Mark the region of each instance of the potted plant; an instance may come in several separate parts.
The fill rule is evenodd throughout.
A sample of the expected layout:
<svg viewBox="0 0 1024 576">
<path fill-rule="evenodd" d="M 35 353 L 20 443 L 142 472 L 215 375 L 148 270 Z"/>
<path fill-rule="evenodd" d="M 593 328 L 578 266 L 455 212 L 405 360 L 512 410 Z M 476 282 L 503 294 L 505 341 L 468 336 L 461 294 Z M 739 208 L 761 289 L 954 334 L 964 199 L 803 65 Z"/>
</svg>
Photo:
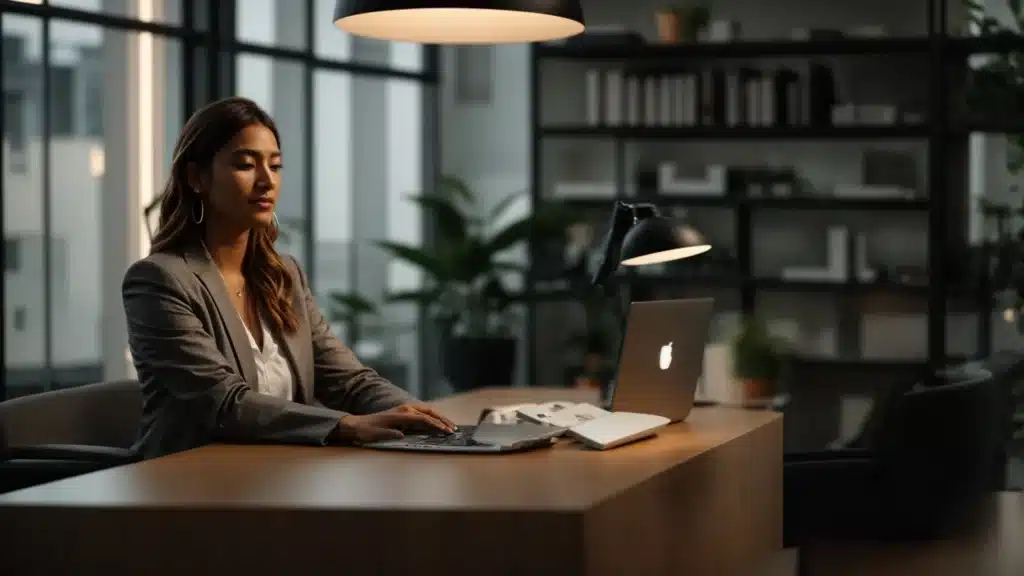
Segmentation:
<svg viewBox="0 0 1024 576">
<path fill-rule="evenodd" d="M 425 274 L 425 287 L 419 290 L 388 295 L 388 300 L 412 302 L 422 305 L 441 330 L 443 373 L 455 391 L 464 391 L 480 386 L 510 386 L 513 381 L 517 342 L 513 336 L 517 318 L 511 305 L 536 295 L 510 289 L 509 277 L 524 274 L 525 267 L 502 258 L 508 251 L 519 246 L 532 237 L 536 239 L 563 233 L 566 221 L 559 211 L 545 210 L 502 224 L 508 210 L 522 193 L 510 194 L 488 211 L 482 210 L 474 193 L 465 182 L 453 175 L 439 178 L 438 190 L 410 197 L 431 214 L 436 225 L 435 243 L 431 246 L 421 247 L 385 241 L 376 243 L 395 258 L 420 268 Z"/>
<path fill-rule="evenodd" d="M 733 375 L 742 382 L 744 400 L 766 399 L 774 396 L 776 384 L 781 373 L 783 361 L 783 349 L 782 342 L 770 334 L 764 323 L 756 318 L 750 318 L 743 325 L 732 344 Z"/>
<path fill-rule="evenodd" d="M 360 360 L 397 385 L 405 387 L 408 379 L 408 366 L 399 356 L 394 339 L 397 334 L 413 328 L 413 326 L 398 326 L 385 323 L 375 302 L 356 292 L 334 292 L 328 294 L 329 301 L 326 313 L 333 330 L 338 333 L 343 326 L 346 332 L 346 340 L 353 351 Z"/>
<path fill-rule="evenodd" d="M 327 312 L 328 320 L 336 330 L 343 326 L 346 332 L 346 339 L 351 347 L 358 355 L 362 356 L 359 349 L 363 341 L 363 329 L 366 323 L 366 318 L 378 316 L 378 309 L 376 304 L 367 298 L 355 292 L 333 292 L 328 294 L 329 302 Z M 373 348 L 381 348 L 377 346 Z"/>
<path fill-rule="evenodd" d="M 708 25 L 710 18 L 710 8 L 703 2 L 691 1 L 683 4 L 667 7 L 657 11 L 655 16 L 659 39 L 663 43 L 693 42 L 697 40 L 699 31 Z"/>
<path fill-rule="evenodd" d="M 1004 122 L 1008 120 L 1020 120 L 1024 114 L 1024 59 L 1018 51 L 986 55 L 982 63 L 969 69 L 969 82 L 965 108 L 966 120 L 981 122 Z M 963 0 L 966 11 L 966 23 L 973 29 L 965 32 L 984 37 L 1001 37 L 1009 40 L 1018 39 L 1024 31 L 1024 13 L 1021 0 L 1006 0 L 1006 14 L 1011 18 L 1001 19 L 988 14 L 979 0 Z M 1011 173 L 1018 173 L 1024 166 L 1024 134 L 1009 132 L 1006 136 L 1008 146 L 1007 167 Z"/>
</svg>

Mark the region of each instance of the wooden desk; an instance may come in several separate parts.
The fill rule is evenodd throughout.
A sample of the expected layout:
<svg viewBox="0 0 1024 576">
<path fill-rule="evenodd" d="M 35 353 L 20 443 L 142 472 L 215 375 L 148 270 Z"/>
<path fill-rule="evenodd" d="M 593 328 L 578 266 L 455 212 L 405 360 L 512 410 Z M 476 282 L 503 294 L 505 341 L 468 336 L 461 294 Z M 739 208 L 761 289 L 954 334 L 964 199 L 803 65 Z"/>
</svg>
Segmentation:
<svg viewBox="0 0 1024 576">
<path fill-rule="evenodd" d="M 216 445 L 0 496 L 0 572 L 15 574 L 83 574 L 86 567 L 100 574 L 186 575 L 240 573 L 250 576 L 265 574 L 476 574 L 568 575 L 743 574 L 782 547 L 782 418 L 773 412 L 704 408 L 695 410 L 685 423 L 669 426 L 656 438 L 606 452 L 587 450 L 567 441 L 549 449 L 509 455 L 454 455 L 381 452 L 351 448 Z M 459 422 L 474 421 L 481 409 L 496 405 L 561 398 L 582 399 L 580 390 L 504 389 L 480 391 L 435 403 Z"/>
</svg>

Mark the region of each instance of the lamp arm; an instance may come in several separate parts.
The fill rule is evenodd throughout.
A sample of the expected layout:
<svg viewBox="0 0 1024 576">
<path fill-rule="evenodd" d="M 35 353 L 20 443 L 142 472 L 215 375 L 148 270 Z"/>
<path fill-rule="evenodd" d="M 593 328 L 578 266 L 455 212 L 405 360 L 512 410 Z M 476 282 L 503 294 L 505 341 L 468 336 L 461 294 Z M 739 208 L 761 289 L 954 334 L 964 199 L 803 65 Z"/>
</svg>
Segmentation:
<svg viewBox="0 0 1024 576">
<path fill-rule="evenodd" d="M 633 206 L 621 201 L 616 201 L 610 219 L 607 233 L 600 249 L 601 257 L 599 264 L 592 278 L 592 286 L 602 285 L 615 271 L 618 267 L 623 241 L 626 235 L 632 227 L 636 218 Z"/>
</svg>

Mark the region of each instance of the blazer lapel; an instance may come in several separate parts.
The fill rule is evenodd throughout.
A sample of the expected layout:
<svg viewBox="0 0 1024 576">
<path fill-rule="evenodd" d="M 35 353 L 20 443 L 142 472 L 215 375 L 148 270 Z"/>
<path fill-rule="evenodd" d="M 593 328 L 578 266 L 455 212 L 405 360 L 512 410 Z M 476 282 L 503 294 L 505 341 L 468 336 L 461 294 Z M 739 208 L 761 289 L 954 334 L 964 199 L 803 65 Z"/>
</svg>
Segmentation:
<svg viewBox="0 0 1024 576">
<path fill-rule="evenodd" d="M 305 320 L 299 300 L 303 295 L 298 280 L 293 278 L 293 308 L 298 314 L 300 324 L 297 330 L 291 334 L 285 333 L 277 335 L 285 356 L 290 363 L 295 380 L 295 390 L 299 400 L 308 404 L 313 402 L 315 398 L 312 387 L 313 375 L 299 368 L 305 366 L 312 366 L 313 362 L 304 360 L 303 353 L 309 349 L 308 327 L 304 326 Z"/>
<path fill-rule="evenodd" d="M 236 364 L 240 369 L 242 378 L 255 389 L 257 378 L 257 371 L 246 329 L 231 300 L 222 276 L 205 247 L 199 242 L 194 242 L 186 252 L 185 256 L 189 266 L 212 296 L 222 323 L 225 325 L 236 359 Z"/>
</svg>

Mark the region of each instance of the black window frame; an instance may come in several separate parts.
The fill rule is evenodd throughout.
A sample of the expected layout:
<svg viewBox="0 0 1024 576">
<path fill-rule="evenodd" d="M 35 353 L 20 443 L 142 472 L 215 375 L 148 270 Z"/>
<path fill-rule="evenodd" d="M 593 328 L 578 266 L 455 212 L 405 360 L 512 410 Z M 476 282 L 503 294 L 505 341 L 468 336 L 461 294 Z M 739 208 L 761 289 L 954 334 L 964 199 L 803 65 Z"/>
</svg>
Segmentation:
<svg viewBox="0 0 1024 576">
<path fill-rule="evenodd" d="M 39 17 L 43 31 L 42 84 L 43 110 L 41 142 L 44 151 L 42 162 L 44 269 L 49 270 L 52 256 L 50 242 L 50 141 L 53 126 L 51 62 L 49 41 L 51 20 L 56 19 L 126 32 L 150 32 L 160 37 L 179 40 L 182 48 L 182 117 L 187 118 L 203 104 L 233 94 L 235 85 L 234 61 L 238 54 L 255 54 L 291 60 L 304 66 L 304 132 L 308 137 L 304 164 L 306 204 L 311 215 L 314 204 L 312 139 L 313 103 L 312 77 L 317 69 L 345 71 L 354 75 L 412 79 L 433 89 L 424 89 L 423 183 L 426 187 L 436 182 L 439 156 L 438 90 L 439 86 L 439 47 L 424 45 L 424 65 L 422 71 L 415 72 L 357 62 L 322 58 L 315 53 L 315 0 L 302 0 L 306 5 L 306 47 L 297 49 L 251 44 L 238 41 L 235 28 L 236 0 L 181 0 L 182 17 L 180 23 L 147 22 L 120 15 L 52 5 L 46 0 L 38 4 L 0 0 L 0 24 L 5 15 Z M 42 390 L 50 389 L 67 375 L 58 374 L 53 364 L 51 336 L 53 298 L 51 280 L 48 274 L 44 279 L 44 310 L 46 331 Z M 305 248 L 309 276 L 315 275 L 315 248 L 311 218 L 306 221 Z M 5 323 L 0 329 L 0 360 L 5 368 L 0 380 L 0 402 L 8 397 Z M 0 49 L 0 78 L 6 64 L 3 51 L 16 48 L 5 44 Z M 0 177 L 0 223 L 3 219 L 4 179 Z M 422 356 L 426 341 L 425 330 L 420 330 L 419 348 Z M 420 362 L 422 383 L 430 370 L 427 362 Z M 0 300 L 4 299 L 6 288 L 4 281 L 0 281 Z M 4 119 L 0 114 L 0 134 L 5 130 Z M 421 311 L 420 326 L 426 326 L 425 317 Z M 88 130 L 85 122 L 73 129 Z M 429 233 L 430 222 L 424 222 L 424 230 Z"/>
</svg>

